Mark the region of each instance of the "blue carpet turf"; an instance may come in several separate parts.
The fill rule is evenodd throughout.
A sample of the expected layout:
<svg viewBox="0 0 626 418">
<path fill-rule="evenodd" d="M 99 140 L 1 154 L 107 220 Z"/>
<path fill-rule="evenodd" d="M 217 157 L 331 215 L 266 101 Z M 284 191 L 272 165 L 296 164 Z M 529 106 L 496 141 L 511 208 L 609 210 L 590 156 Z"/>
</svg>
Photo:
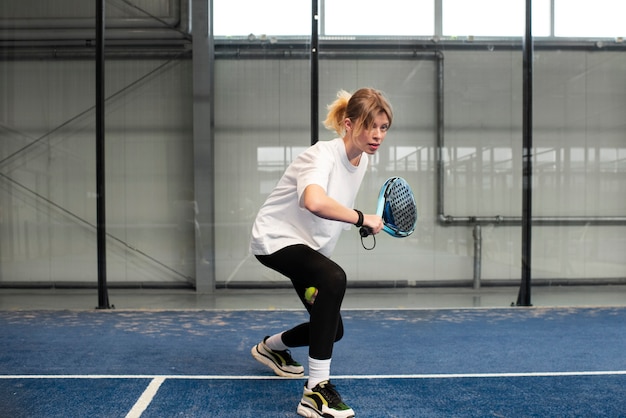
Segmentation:
<svg viewBox="0 0 626 418">
<path fill-rule="evenodd" d="M 523 416 L 597 416 L 626 417 L 626 375 L 617 373 L 607 375 L 454 377 L 429 376 L 435 374 L 459 374 L 618 371 L 626 371 L 626 345 L 625 308 L 515 308 L 500 309 L 344 311 L 345 338 L 334 346 L 332 373 L 344 398 L 362 416 L 382 417 Z M 306 320 L 305 311 L 105 311 L 0 311 L 0 378 L 0 417 L 96 416 L 125 416 L 150 381 L 144 377 L 168 375 L 143 417 L 294 416 L 304 380 L 263 380 L 273 374 L 250 357 L 249 349 L 264 336 Z M 15 375 L 127 375 L 140 377 L 121 379 L 18 379 Z M 180 379 L 185 376 L 233 376 L 233 379 Z M 294 357 L 305 363 L 307 352 L 305 348 L 292 349 Z"/>
<path fill-rule="evenodd" d="M 472 378 L 450 379 L 348 379 L 335 382 L 344 399 L 355 411 L 359 417 L 584 417 L 617 417 L 626 416 L 626 376 L 569 377 Z M 256 381 L 205 381 L 167 380 L 143 416 L 147 418 L 158 418 L 166 416 L 189 417 L 251 417 L 293 417 L 301 395 L 302 383 L 284 380 Z"/>
<path fill-rule="evenodd" d="M 346 335 L 335 347 L 333 358 L 333 374 L 405 374 L 576 371 L 599 370 L 626 370 L 626 329 L 624 325 L 626 308 L 598 308 L 594 309 L 550 309 L 359 311 L 344 312 Z M 68 312 L 41 311 L 37 312 L 0 312 L 0 363 L 2 374 L 125 374 L 256 375 L 265 371 L 249 356 L 249 349 L 265 336 L 307 319 L 305 313 L 293 311 L 242 311 L 228 312 L 200 311 L 136 312 L 118 311 Z M 307 354 L 306 348 L 292 349 L 295 357 L 305 361 Z"/>
<path fill-rule="evenodd" d="M 122 380 L 116 379 L 1 379 L 0 383 L 0 418 L 21 418 L 44 417 L 48 418 L 89 417 L 124 417 L 131 409 L 150 381 L 145 379 Z"/>
<path fill-rule="evenodd" d="M 342 379 L 335 381 L 346 402 L 352 406 L 360 417 L 622 417 L 626 416 L 626 375 L 596 376 L 445 378 Z M 184 417 L 241 418 L 272 417 L 294 417 L 302 388 L 302 380 L 235 380 L 167 379 L 141 418 Z M 124 417 L 148 383 L 145 379 L 2 379 L 0 383 L 0 416 L 8 418 L 44 417 L 48 418 L 85 417 Z"/>
</svg>

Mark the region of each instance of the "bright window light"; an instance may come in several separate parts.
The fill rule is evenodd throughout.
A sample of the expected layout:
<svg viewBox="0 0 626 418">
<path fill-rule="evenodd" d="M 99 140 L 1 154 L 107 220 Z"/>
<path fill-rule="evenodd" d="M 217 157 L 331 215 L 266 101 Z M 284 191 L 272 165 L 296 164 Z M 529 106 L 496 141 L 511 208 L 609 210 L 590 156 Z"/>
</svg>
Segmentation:
<svg viewBox="0 0 626 418">
<path fill-rule="evenodd" d="M 434 0 L 387 0 L 383 2 L 379 0 L 326 0 L 324 7 L 324 34 L 331 36 L 432 36 L 434 32 Z"/>
<path fill-rule="evenodd" d="M 626 24 L 624 18 L 626 15 L 626 1 L 622 0 L 555 0 L 555 36 L 564 37 L 622 37 L 626 36 Z"/>
<path fill-rule="evenodd" d="M 311 2 L 300 0 L 214 0 L 213 5 L 214 21 L 213 36 L 246 36 L 253 34 L 258 37 L 262 35 L 272 36 L 276 35 L 291 36 L 311 36 Z"/>
<path fill-rule="evenodd" d="M 469 36 L 492 37 L 516 37 L 523 36 L 525 31 L 525 0 L 442 0 L 442 12 L 443 16 L 442 29 L 444 36 Z M 550 0 L 534 0 L 532 5 L 533 19 L 532 26 L 533 36 L 550 36 Z"/>
<path fill-rule="evenodd" d="M 386 0 L 383 4 L 378 0 L 320 0 L 320 36 L 435 36 L 435 0 Z M 311 33 L 311 2 L 303 0 L 214 0 L 214 35 L 218 37 L 239 36 L 301 36 L 308 37 Z M 623 18 L 626 14 L 626 0 L 532 0 L 533 17 L 532 26 L 533 36 L 540 37 L 552 36 L 578 38 L 616 38 L 626 36 L 626 26 Z M 442 35 L 446 37 L 522 37 L 525 31 L 525 0 L 442 0 Z M 551 5 L 554 1 L 554 27 L 551 29 Z"/>
</svg>

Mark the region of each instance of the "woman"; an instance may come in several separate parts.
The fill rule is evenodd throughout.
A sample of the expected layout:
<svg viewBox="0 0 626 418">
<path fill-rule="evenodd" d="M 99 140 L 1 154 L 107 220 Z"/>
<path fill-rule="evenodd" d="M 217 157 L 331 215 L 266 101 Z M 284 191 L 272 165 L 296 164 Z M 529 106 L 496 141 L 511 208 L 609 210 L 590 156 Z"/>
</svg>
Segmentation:
<svg viewBox="0 0 626 418">
<path fill-rule="evenodd" d="M 392 122 L 392 108 L 380 91 L 364 87 L 351 95 L 343 90 L 339 92 L 336 100 L 329 106 L 325 126 L 340 135 L 332 141 L 320 141 L 299 155 L 290 165 L 258 213 L 252 231 L 250 250 L 262 264 L 288 277 L 310 315 L 310 320 L 291 329 L 268 337 L 252 348 L 252 356 L 281 376 L 304 377 L 304 367 L 291 358 L 289 348 L 309 346 L 309 375 L 297 413 L 306 417 L 353 417 L 355 412 L 345 404 L 330 381 L 330 367 L 334 343 L 343 337 L 343 327 L 340 310 L 346 288 L 346 273 L 330 257 L 342 230 L 350 228 L 350 224 L 367 227 L 376 235 L 383 227 L 382 218 L 375 214 L 365 214 L 352 207 L 368 165 L 368 155 L 373 155 L 381 145 Z M 305 291 L 309 286 L 317 289 L 314 303 L 306 302 Z"/>
</svg>

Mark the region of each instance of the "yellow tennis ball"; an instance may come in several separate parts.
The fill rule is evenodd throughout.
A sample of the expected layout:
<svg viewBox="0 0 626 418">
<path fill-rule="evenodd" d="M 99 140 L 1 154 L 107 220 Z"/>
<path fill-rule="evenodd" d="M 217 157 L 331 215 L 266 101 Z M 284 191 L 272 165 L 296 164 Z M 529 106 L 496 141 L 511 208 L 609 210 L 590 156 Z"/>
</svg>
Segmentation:
<svg viewBox="0 0 626 418">
<path fill-rule="evenodd" d="M 313 304 L 317 295 L 318 291 L 315 287 L 309 287 L 305 290 L 304 297 L 308 304 Z"/>
</svg>

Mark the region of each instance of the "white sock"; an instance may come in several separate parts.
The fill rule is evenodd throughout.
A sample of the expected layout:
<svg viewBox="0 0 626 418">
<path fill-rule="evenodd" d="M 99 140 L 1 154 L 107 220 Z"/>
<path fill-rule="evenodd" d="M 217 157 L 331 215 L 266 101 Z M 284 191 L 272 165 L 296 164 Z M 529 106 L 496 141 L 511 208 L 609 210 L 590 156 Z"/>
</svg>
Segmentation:
<svg viewBox="0 0 626 418">
<path fill-rule="evenodd" d="M 269 337 L 264 343 L 268 346 L 267 347 L 274 351 L 283 351 L 288 349 L 288 347 L 283 343 L 282 338 L 281 339 L 283 332 L 279 333 Z"/>
<path fill-rule="evenodd" d="M 309 376 L 307 386 L 309 389 L 313 389 L 318 383 L 329 380 L 330 378 L 330 371 L 331 359 L 320 360 L 309 357 L 308 359 L 309 369 Z"/>
</svg>

